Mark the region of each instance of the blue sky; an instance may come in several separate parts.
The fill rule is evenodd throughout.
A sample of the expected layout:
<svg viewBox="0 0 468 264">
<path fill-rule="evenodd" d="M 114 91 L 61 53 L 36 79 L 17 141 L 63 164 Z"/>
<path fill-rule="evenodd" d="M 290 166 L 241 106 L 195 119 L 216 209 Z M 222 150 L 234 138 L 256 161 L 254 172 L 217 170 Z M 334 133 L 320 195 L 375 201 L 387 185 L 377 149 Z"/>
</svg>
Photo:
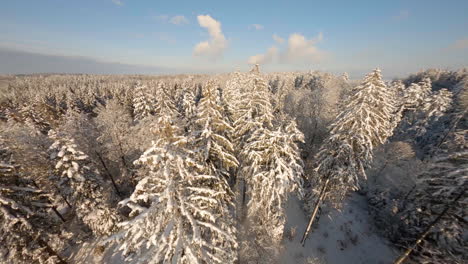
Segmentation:
<svg viewBox="0 0 468 264">
<path fill-rule="evenodd" d="M 357 77 L 376 67 L 381 67 L 384 75 L 396 76 L 430 67 L 455 68 L 468 66 L 468 1 L 374 1 L 219 1 L 84 0 L 80 1 L 46 0 L 12 0 L 0 2 L 0 49 L 43 55 L 72 59 L 77 56 L 101 63 L 115 63 L 169 69 L 175 73 L 184 72 L 224 72 L 249 69 L 249 63 L 261 63 L 264 70 L 271 71 L 322 70 L 338 73 L 346 71 Z M 41 68 L 36 70 L 43 73 L 48 68 Z M 2 66 L 2 71 L 8 71 L 8 66 Z M 67 72 L 66 62 L 61 68 Z"/>
</svg>

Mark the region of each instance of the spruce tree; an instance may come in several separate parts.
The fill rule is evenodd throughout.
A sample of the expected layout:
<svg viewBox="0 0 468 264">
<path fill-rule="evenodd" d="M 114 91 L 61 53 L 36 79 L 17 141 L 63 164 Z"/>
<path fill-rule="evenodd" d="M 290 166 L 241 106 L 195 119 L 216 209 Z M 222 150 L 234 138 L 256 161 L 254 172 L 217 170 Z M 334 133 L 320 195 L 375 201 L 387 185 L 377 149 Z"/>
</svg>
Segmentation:
<svg viewBox="0 0 468 264">
<path fill-rule="evenodd" d="M 330 134 L 317 154 L 314 178 L 311 179 L 315 204 L 309 224 L 302 240 L 304 243 L 319 207 L 324 197 L 333 205 L 339 207 L 346 194 L 351 190 L 357 190 L 362 180 L 366 179 L 365 169 L 370 166 L 373 154 L 373 149 L 377 146 L 384 143 L 392 134 L 393 126 L 391 122 L 391 116 L 394 106 L 391 100 L 392 96 L 391 92 L 383 81 L 380 70 L 376 69 L 365 77 L 361 84 L 355 87 L 344 104 L 344 108 L 331 125 Z"/>
<path fill-rule="evenodd" d="M 400 225 L 396 243 L 413 246 L 415 252 L 410 256 L 420 263 L 431 263 L 435 262 L 452 263 L 461 263 L 468 258 L 466 247 L 466 231 L 468 226 L 465 220 L 468 216 L 467 206 L 468 200 L 468 142 L 467 137 L 468 133 L 467 114 L 468 100 L 466 87 L 460 92 L 453 114 L 453 130 L 449 129 L 449 133 L 437 147 L 436 153 L 427 170 L 419 175 L 416 189 L 403 201 L 406 205 L 398 215 L 402 221 Z"/>
<path fill-rule="evenodd" d="M 79 150 L 73 140 L 62 136 L 51 130 L 48 135 L 55 141 L 50 147 L 51 159 L 56 161 L 55 170 L 57 171 L 55 176 L 59 186 L 59 190 L 63 196 L 68 198 L 68 202 L 72 204 L 73 209 L 78 217 L 96 234 L 101 235 L 108 235 L 118 230 L 116 225 L 119 220 L 119 216 L 115 209 L 111 208 L 112 199 L 114 199 L 112 189 L 104 181 L 85 154 Z"/>
<path fill-rule="evenodd" d="M 452 104 L 452 100 L 453 94 L 446 89 L 442 89 L 426 97 L 419 110 L 415 115 L 417 116 L 417 120 L 411 129 L 416 131 L 416 136 L 421 136 L 427 132 L 427 128 L 433 123 L 434 123 L 447 112 L 450 108 Z"/>
<path fill-rule="evenodd" d="M 233 131 L 233 127 L 229 123 L 225 115 L 223 115 L 224 110 L 217 97 L 217 88 L 215 82 L 209 80 L 203 88 L 203 96 L 199 103 L 197 110 L 195 123 L 197 126 L 197 131 L 195 131 L 195 136 L 199 150 L 202 155 L 204 161 L 212 163 L 220 174 L 227 179 L 229 178 L 229 170 L 237 168 L 238 162 L 234 153 L 234 145 L 231 141 Z"/>
<path fill-rule="evenodd" d="M 247 205 L 248 209 L 248 217 L 253 228 L 258 234 L 258 238 L 261 245 L 269 247 L 273 241 L 277 243 L 283 238 L 284 227 L 286 219 L 285 214 L 285 209 L 289 196 L 293 192 L 297 192 L 302 196 L 302 186 L 303 166 L 297 142 L 303 142 L 303 134 L 297 128 L 294 121 L 280 125 L 274 130 L 267 128 L 258 128 L 247 141 L 244 148 L 241 153 L 241 156 L 246 163 L 242 169 L 242 173 L 246 178 L 249 200 Z"/>
<path fill-rule="evenodd" d="M 154 114 L 155 106 L 155 100 L 154 96 L 150 93 L 147 87 L 147 86 L 137 83 L 135 88 L 134 89 L 135 94 L 133 98 L 134 119 L 136 120 L 140 120 L 145 118 Z"/>
<path fill-rule="evenodd" d="M 174 125 L 169 118 L 160 117 L 159 139 L 135 162 L 146 169 L 147 173 L 142 177 L 130 198 L 120 203 L 131 208 L 130 221 L 122 223 L 123 231 L 121 235 L 123 242 L 120 248 L 131 259 L 131 251 L 137 254 L 134 260 L 138 263 L 234 263 L 236 259 L 236 252 L 235 227 L 229 220 L 228 211 L 223 202 L 227 194 L 225 188 L 217 188 L 225 183 L 216 175 L 211 174 L 206 168 L 206 164 L 201 163 L 188 145 L 191 140 L 184 136 L 180 128 Z"/>
<path fill-rule="evenodd" d="M 12 160 L 12 154 L 4 145 L 0 137 L 0 261 L 3 263 L 64 263 L 58 252 L 52 245 L 58 243 L 60 230 L 59 225 L 50 215 L 48 211 L 52 206 L 49 202 L 48 194 L 39 189 L 29 180 L 21 177 L 18 171 L 19 165 Z"/>
</svg>

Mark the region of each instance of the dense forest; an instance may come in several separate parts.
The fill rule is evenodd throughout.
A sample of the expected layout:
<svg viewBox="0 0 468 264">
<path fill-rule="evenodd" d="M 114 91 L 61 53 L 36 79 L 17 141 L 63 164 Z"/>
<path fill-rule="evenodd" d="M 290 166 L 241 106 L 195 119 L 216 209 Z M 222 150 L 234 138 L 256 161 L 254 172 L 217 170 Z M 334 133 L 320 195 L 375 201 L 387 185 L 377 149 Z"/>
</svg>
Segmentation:
<svg viewBox="0 0 468 264">
<path fill-rule="evenodd" d="M 280 257 L 286 249 L 284 241 L 295 240 L 298 247 L 311 242 L 320 220 L 332 210 L 340 211 L 351 195 L 359 195 L 365 202 L 373 230 L 392 247 L 396 263 L 467 263 L 468 177 L 468 71 L 426 70 L 398 80 L 385 80 L 380 70 L 375 69 L 360 80 L 350 80 L 346 73 L 340 76 L 321 72 L 261 73 L 258 65 L 249 72 L 214 75 L 147 76 L 143 75 L 41 75 L 7 76 L 0 87 L 0 263 L 81 263 L 75 257 L 85 243 L 93 243 L 91 251 L 101 262 L 116 263 L 115 257 L 126 263 L 286 263 Z M 293 202 L 300 207 L 300 225 L 290 229 L 291 216 L 287 212 Z M 298 258 L 294 263 L 328 263 L 318 258 Z M 351 243 L 363 242 L 350 235 Z"/>
</svg>

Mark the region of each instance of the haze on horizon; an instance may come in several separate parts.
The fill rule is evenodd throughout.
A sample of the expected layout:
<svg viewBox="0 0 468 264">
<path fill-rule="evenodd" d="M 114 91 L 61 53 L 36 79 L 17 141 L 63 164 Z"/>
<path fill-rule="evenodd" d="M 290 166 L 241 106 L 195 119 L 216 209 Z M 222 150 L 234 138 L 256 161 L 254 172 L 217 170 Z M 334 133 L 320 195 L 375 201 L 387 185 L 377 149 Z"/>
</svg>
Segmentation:
<svg viewBox="0 0 468 264">
<path fill-rule="evenodd" d="M 265 71 L 321 70 L 335 73 L 348 72 L 351 77 L 358 78 L 375 67 L 380 67 L 388 78 L 428 68 L 440 68 L 455 69 L 468 66 L 468 34 L 467 1 L 394 1 L 390 2 L 360 1 L 296 1 L 287 3 L 283 1 L 242 1 L 230 2 L 208 1 L 177 1 L 167 2 L 116 0 L 83 1 L 67 2 L 56 0 L 32 1 L 19 0 L 2 2 L 0 11 L 0 74 L 41 73 L 51 72 L 62 73 L 129 74 L 215 73 L 249 69 L 252 64 L 259 63 Z"/>
</svg>

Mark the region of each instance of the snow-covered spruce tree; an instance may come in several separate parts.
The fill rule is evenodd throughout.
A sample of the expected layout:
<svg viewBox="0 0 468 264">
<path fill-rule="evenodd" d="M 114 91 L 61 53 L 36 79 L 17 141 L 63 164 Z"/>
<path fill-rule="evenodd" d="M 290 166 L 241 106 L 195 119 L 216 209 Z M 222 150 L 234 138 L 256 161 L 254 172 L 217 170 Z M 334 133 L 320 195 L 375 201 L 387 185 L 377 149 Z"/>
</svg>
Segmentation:
<svg viewBox="0 0 468 264">
<path fill-rule="evenodd" d="M 346 72 L 345 71 L 342 75 L 343 81 L 344 79 L 347 83 L 349 80 L 349 74 Z"/>
<path fill-rule="evenodd" d="M 425 78 L 420 82 L 418 83 L 422 90 L 423 95 L 427 97 L 428 96 L 431 94 L 432 90 L 432 82 L 430 78 Z"/>
<path fill-rule="evenodd" d="M 97 170 L 93 169 L 92 163 L 88 160 L 88 156 L 79 150 L 77 146 L 72 139 L 58 135 L 55 131 L 51 130 L 48 135 L 55 142 L 49 147 L 51 160 L 56 160 L 56 174 L 59 190 L 72 206 L 78 218 L 90 228 L 92 232 L 98 235 L 108 235 L 116 231 L 119 218 L 117 211 L 111 207 L 111 202 L 113 198 L 113 192 L 109 184 L 105 183 Z"/>
<path fill-rule="evenodd" d="M 51 246 L 50 239 L 57 240 L 58 226 L 59 226 L 49 214 L 48 210 L 51 206 L 49 203 L 48 195 L 35 187 L 32 182 L 21 177 L 17 171 L 18 166 L 11 161 L 11 154 L 3 145 L 2 139 L 0 137 L 0 262 L 5 263 L 65 263 L 56 250 Z"/>
<path fill-rule="evenodd" d="M 397 127 L 400 123 L 403 117 L 403 114 L 405 110 L 405 104 L 406 99 L 404 98 L 405 94 L 405 85 L 399 80 L 391 83 L 390 88 L 392 96 L 394 109 L 393 109 L 391 117 L 391 124 L 392 130 L 396 129 Z"/>
<path fill-rule="evenodd" d="M 197 150 L 201 155 L 202 161 L 208 162 L 208 166 L 214 166 L 215 173 L 225 180 L 230 179 L 229 170 L 237 168 L 239 164 L 234 153 L 234 145 L 231 141 L 233 129 L 224 113 L 224 110 L 217 97 L 217 87 L 215 81 L 208 81 L 203 87 L 203 96 L 197 107 L 196 118 L 194 122 L 196 125 L 195 137 Z"/>
<path fill-rule="evenodd" d="M 120 248 L 128 258 L 138 263 L 233 263 L 237 260 L 236 248 L 235 227 L 229 220 L 228 211 L 222 202 L 228 194 L 224 189 L 218 187 L 226 184 L 218 176 L 207 173 L 206 165 L 198 161 L 188 145 L 191 140 L 186 137 L 182 136 L 181 128 L 174 124 L 174 118 L 160 116 L 158 124 L 158 140 L 135 162 L 146 168 L 147 172 L 140 180 L 131 197 L 121 202 L 122 205 L 127 206 L 131 209 L 130 220 L 121 224 L 123 230 L 119 237 L 123 240 Z"/>
<path fill-rule="evenodd" d="M 285 206 L 291 192 L 297 191 L 302 197 L 302 185 L 303 165 L 297 143 L 303 141 L 303 134 L 298 130 L 294 121 L 286 122 L 284 120 L 283 124 L 279 125 L 273 130 L 266 128 L 258 128 L 247 141 L 241 153 L 241 156 L 245 163 L 242 169 L 242 174 L 246 179 L 248 190 L 247 192 L 249 200 L 247 205 L 248 209 L 248 218 L 253 229 L 258 235 L 257 237 L 259 244 L 265 247 L 272 247 L 282 239 L 284 230 L 285 219 Z"/>
<path fill-rule="evenodd" d="M 225 87 L 225 91 L 224 96 L 226 100 L 226 106 L 229 120 L 234 120 L 234 116 L 237 112 L 238 103 L 242 97 L 242 95 L 244 92 L 245 80 L 248 79 L 244 75 L 239 72 L 237 72 L 230 74 L 229 78 L 226 82 Z"/>
<path fill-rule="evenodd" d="M 249 75 L 241 77 L 237 87 L 237 92 L 231 91 L 227 100 L 234 104 L 230 107 L 233 111 L 234 127 L 234 136 L 238 144 L 237 148 L 241 147 L 243 142 L 254 132 L 256 127 L 271 127 L 274 118 L 272 105 L 270 99 L 271 99 L 271 95 L 268 89 L 268 85 L 266 81 L 258 75 L 254 74 L 249 74 Z M 236 89 L 235 85 L 230 89 Z"/>
<path fill-rule="evenodd" d="M 266 81 L 257 74 L 248 74 L 236 73 L 227 83 L 225 93 L 225 101 L 227 104 L 227 115 L 233 122 L 233 139 L 236 151 L 236 156 L 239 156 L 239 152 L 243 149 L 246 142 L 256 130 L 263 127 L 268 128 L 272 126 L 273 114 L 272 105 L 270 101 L 271 96 Z M 239 161 L 241 165 L 236 174 L 236 185 L 238 197 L 237 205 L 237 214 L 240 219 L 244 219 L 244 205 L 246 201 L 246 186 L 245 182 L 248 175 L 243 175 L 242 166 L 248 166 L 249 161 L 241 159 Z"/>
<path fill-rule="evenodd" d="M 190 129 L 191 126 L 194 118 L 195 118 L 196 106 L 197 108 L 196 102 L 196 98 L 193 89 L 188 83 L 184 83 L 182 87 L 183 89 L 179 104 L 179 111 L 184 120 L 186 128 Z"/>
<path fill-rule="evenodd" d="M 456 101 L 455 111 L 452 115 L 454 120 L 453 128 L 448 129 L 449 133 L 438 147 L 436 154 L 427 170 L 418 176 L 419 181 L 415 190 L 404 202 L 407 206 L 403 207 L 398 217 L 403 220 L 399 227 L 400 231 L 395 242 L 404 245 L 413 243 L 420 238 L 424 230 L 428 231 L 427 235 L 422 240 L 413 257 L 419 263 L 432 263 L 436 262 L 451 263 L 463 263 L 468 257 L 466 249 L 466 231 L 468 227 L 466 220 L 468 213 L 467 207 L 468 201 L 468 125 L 467 121 L 468 91 L 466 87 L 460 93 Z"/>
<path fill-rule="evenodd" d="M 361 84 L 353 88 L 347 101 L 343 104 L 344 108 L 331 125 L 330 134 L 317 154 L 315 173 L 311 179 L 312 187 L 312 192 L 306 204 L 306 210 L 311 208 L 309 202 L 314 199 L 315 204 L 312 210 L 312 216 L 302 240 L 303 244 L 312 225 L 321 203 L 325 196 L 332 206 L 339 207 L 347 193 L 351 190 L 357 190 L 360 186 L 361 181 L 366 178 L 365 169 L 370 166 L 373 154 L 373 149 L 377 146 L 384 143 L 392 134 L 391 114 L 395 107 L 391 104 L 392 94 L 383 81 L 380 70 L 376 69 L 365 77 Z"/>
<path fill-rule="evenodd" d="M 468 225 L 465 220 L 468 216 L 468 194 L 467 190 L 468 186 L 468 145 L 466 140 L 463 146 L 457 150 L 452 150 L 448 153 L 436 157 L 431 166 L 427 171 L 419 176 L 420 181 L 413 195 L 411 195 L 406 203 L 409 204 L 400 215 L 403 222 L 400 228 L 399 244 L 413 243 L 438 215 L 442 213 L 447 206 L 451 207 L 446 213 L 432 228 L 427 236 L 420 244 L 413 257 L 420 263 L 432 263 L 436 262 L 451 263 L 462 263 L 468 258 L 468 254 L 466 250 L 466 232 Z M 464 133 L 465 140 L 467 136 L 466 129 Z M 458 195 L 463 195 L 457 200 L 455 200 Z"/>
<path fill-rule="evenodd" d="M 130 132 L 131 130 L 132 119 L 129 113 L 125 110 L 123 105 L 119 104 L 117 100 L 112 99 L 107 101 L 105 106 L 98 107 L 97 112 L 96 123 L 100 134 L 97 140 L 101 145 L 108 160 L 117 161 L 119 169 L 121 173 L 121 180 L 128 182 L 129 178 L 132 178 L 133 172 L 133 161 L 137 159 L 139 155 L 136 155 L 136 148 L 130 139 L 134 137 L 134 134 Z M 128 184 L 122 183 L 128 187 Z"/>
<path fill-rule="evenodd" d="M 446 89 L 442 89 L 436 92 L 435 92 L 426 98 L 421 106 L 421 109 L 417 113 L 418 118 L 417 120 L 411 129 L 416 131 L 416 136 L 420 136 L 426 133 L 427 128 L 430 124 L 435 122 L 441 117 L 445 114 L 452 104 L 452 100 L 453 94 Z"/>
<path fill-rule="evenodd" d="M 32 127 L 26 124 L 14 122 L 9 122 L 4 125 L 0 125 L 0 133 L 5 140 L 5 144 L 15 155 L 15 161 L 19 164 L 27 164 L 27 166 L 19 166 L 17 170 L 23 177 L 28 179 L 36 188 L 40 189 L 48 194 L 49 202 L 54 205 L 51 208 L 60 219 L 64 220 L 62 215 L 56 210 L 65 202 L 55 186 L 56 182 L 50 180 L 50 172 L 53 168 L 54 163 L 50 161 L 47 151 L 51 144 L 50 139 L 45 135 L 39 132 L 34 126 Z"/>
<path fill-rule="evenodd" d="M 407 87 L 404 93 L 403 98 L 404 96 L 404 101 L 405 109 L 414 111 L 418 109 L 423 103 L 425 99 L 428 95 L 419 84 L 412 83 L 409 87 Z"/>
<path fill-rule="evenodd" d="M 185 112 L 184 101 L 185 94 L 190 91 L 194 99 L 195 98 L 194 89 L 195 85 L 192 77 L 188 77 L 190 78 L 185 78 L 181 83 L 177 85 L 176 96 L 175 94 L 176 104 L 177 108 L 181 115 L 184 115 Z M 193 111 L 193 107 L 191 107 L 192 109 Z M 188 98 L 190 102 L 190 99 Z"/>
<path fill-rule="evenodd" d="M 95 161 L 94 165 L 99 171 L 103 177 L 110 180 L 117 195 L 122 196 L 116 181 L 116 177 L 113 172 L 113 163 L 105 157 L 113 151 L 103 145 L 103 141 L 99 140 L 102 130 L 99 129 L 98 124 L 99 119 L 94 118 L 90 115 L 83 113 L 79 113 L 73 110 L 69 110 L 64 118 L 63 124 L 56 129 L 56 132 L 64 137 L 72 138 L 75 143 L 79 146 L 80 150 L 88 155 L 90 160 Z"/>
<path fill-rule="evenodd" d="M 403 91 L 403 106 L 404 110 L 403 114 L 406 125 L 403 130 L 405 130 L 413 125 L 417 121 L 418 117 L 418 111 L 422 110 L 425 103 L 432 92 L 432 88 L 430 79 L 426 78 L 424 80 L 418 83 L 413 83 Z M 399 89 L 399 87 L 396 88 Z"/>
<path fill-rule="evenodd" d="M 181 104 L 183 113 L 185 118 L 192 118 L 194 114 L 196 105 L 195 98 L 195 96 L 192 90 L 190 89 L 186 89 L 183 95 L 182 103 Z"/>
<path fill-rule="evenodd" d="M 330 179 L 329 192 L 328 199 L 338 205 L 349 190 L 355 190 L 359 188 L 361 180 L 366 178 L 364 170 L 369 167 L 372 160 L 373 150 L 376 146 L 383 144 L 392 133 L 390 120 L 392 111 L 394 108 L 390 101 L 392 97 L 391 93 L 383 81 L 381 75 L 380 70 L 376 69 L 372 73 L 368 74 L 360 85 L 354 88 L 349 98 L 345 104 L 346 108 L 338 115 L 336 119 L 331 125 L 329 138 L 324 143 L 321 149 L 317 155 L 317 165 L 316 169 L 318 184 L 314 186 L 319 189 L 327 179 Z"/>
<path fill-rule="evenodd" d="M 234 128 L 235 144 L 238 151 L 238 156 L 241 164 L 237 173 L 238 203 L 237 208 L 240 222 L 245 214 L 249 223 L 249 228 L 243 231 L 242 235 L 248 237 L 253 235 L 255 242 L 243 241 L 244 245 L 241 250 L 241 261 L 248 261 L 260 252 L 251 252 L 253 248 L 260 248 L 272 256 L 277 253 L 275 245 L 281 240 L 285 223 L 284 208 L 290 193 L 302 187 L 302 166 L 296 141 L 303 140 L 303 135 L 297 129 L 294 122 L 290 123 L 286 122 L 280 118 L 275 119 L 273 115 L 273 108 L 270 100 L 272 96 L 265 80 L 258 74 L 252 73 L 248 75 L 236 74 L 227 87 L 226 101 L 230 103 L 230 109 L 234 122 Z M 243 205 L 245 201 L 248 201 L 246 211 Z"/>
<path fill-rule="evenodd" d="M 19 112 L 24 118 L 24 123 L 36 129 L 42 133 L 47 135 L 47 132 L 50 128 L 51 127 L 49 123 L 42 117 L 47 115 L 43 106 L 34 104 L 29 104 L 31 105 L 26 105 L 22 106 Z"/>
<path fill-rule="evenodd" d="M 148 88 L 140 83 L 137 83 L 134 89 L 135 94 L 133 98 L 134 118 L 136 120 L 140 120 L 154 114 L 155 102 L 155 100 L 153 96 L 148 90 Z"/>
<path fill-rule="evenodd" d="M 156 116 L 167 116 L 174 117 L 178 116 L 178 112 L 177 109 L 176 104 L 169 94 L 169 90 L 168 86 L 164 83 L 162 82 L 158 82 L 156 91 L 156 96 L 155 96 L 157 104 L 156 105 L 154 109 L 154 112 Z"/>
</svg>

